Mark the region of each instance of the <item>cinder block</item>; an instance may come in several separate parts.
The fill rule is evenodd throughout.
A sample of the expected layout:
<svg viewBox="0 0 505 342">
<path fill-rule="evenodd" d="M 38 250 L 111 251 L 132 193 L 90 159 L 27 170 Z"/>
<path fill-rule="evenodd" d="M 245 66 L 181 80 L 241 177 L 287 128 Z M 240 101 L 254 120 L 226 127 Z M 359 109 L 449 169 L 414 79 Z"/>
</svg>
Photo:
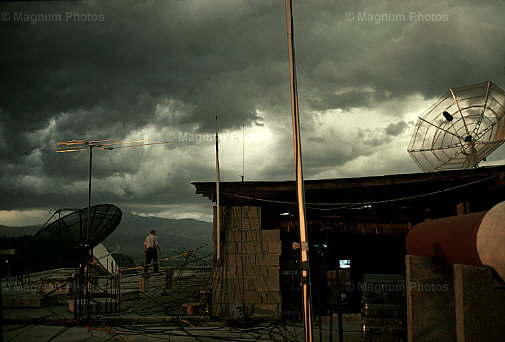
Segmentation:
<svg viewBox="0 0 505 342">
<path fill-rule="evenodd" d="M 245 240 L 228 241 L 226 242 L 225 253 L 228 254 L 262 254 L 281 255 L 281 242 L 269 242 L 253 241 L 249 241 Z"/>
<path fill-rule="evenodd" d="M 213 300 L 213 301 L 221 303 L 229 304 L 230 303 L 234 303 L 240 300 L 241 296 L 241 292 L 229 290 L 227 291 L 222 291 L 216 294 L 216 296 Z"/>
<path fill-rule="evenodd" d="M 248 206 L 247 209 L 247 217 L 261 218 L 261 207 L 257 206 Z"/>
<path fill-rule="evenodd" d="M 227 243 L 239 243 L 242 241 L 247 241 L 247 231 L 228 229 L 228 227 L 225 231 L 224 238 L 224 242 Z"/>
<path fill-rule="evenodd" d="M 239 241 L 235 242 L 231 241 L 228 241 L 226 244 L 224 249 L 223 252 L 225 255 L 238 254 L 242 254 L 240 251 L 240 243 Z"/>
<path fill-rule="evenodd" d="M 238 266 L 230 266 L 225 268 L 221 273 L 220 277 L 229 278 L 238 278 L 253 279 L 274 278 L 278 278 L 279 274 L 279 268 L 274 266 L 245 265 L 244 267 Z"/>
<path fill-rule="evenodd" d="M 260 222 L 255 220 L 249 220 L 247 221 L 245 220 L 241 222 L 237 220 L 237 221 L 230 222 L 226 224 L 225 228 L 233 231 L 240 231 L 244 232 L 249 231 L 257 231 L 259 232 L 261 228 L 260 229 L 261 225 Z"/>
<path fill-rule="evenodd" d="M 247 218 L 242 221 L 243 227 L 247 227 L 248 230 L 259 231 L 261 230 L 261 219 L 258 217 L 251 217 Z"/>
<path fill-rule="evenodd" d="M 237 243 L 244 242 L 258 242 L 262 241 L 262 235 L 261 231 L 257 230 L 239 229 L 234 229 L 226 228 L 224 235 L 224 241 Z"/>
<path fill-rule="evenodd" d="M 279 279 L 280 275 L 280 267 L 278 266 L 262 266 L 261 274 L 265 274 L 265 278 L 268 278 Z"/>
<path fill-rule="evenodd" d="M 228 317 L 228 305 L 222 302 L 220 302 L 213 300 L 211 310 L 212 315 L 216 317 Z"/>
<path fill-rule="evenodd" d="M 261 292 L 265 291 L 269 292 L 270 291 L 280 291 L 280 288 L 279 279 L 269 278 L 264 278 L 260 279 L 246 279 L 246 291 L 261 291 Z"/>
<path fill-rule="evenodd" d="M 281 255 L 281 241 L 270 241 L 262 244 L 262 248 L 264 249 L 265 253 Z"/>
<path fill-rule="evenodd" d="M 233 207 L 228 207 L 228 214 L 232 217 L 253 218 L 260 218 L 261 216 L 261 207 L 257 206 L 231 206 Z"/>
<path fill-rule="evenodd" d="M 263 241 L 280 241 L 280 231 L 278 230 L 262 230 L 262 237 Z"/>
<path fill-rule="evenodd" d="M 254 230 L 259 230 L 261 227 L 261 211 L 259 207 L 249 207 L 231 207 L 225 211 L 224 218 L 224 222 L 227 228 L 233 229 Z"/>
<path fill-rule="evenodd" d="M 245 232 L 245 241 L 257 241 L 261 240 L 262 235 L 260 230 L 251 230 Z"/>
<path fill-rule="evenodd" d="M 281 293 L 280 291 L 263 291 L 265 292 L 261 292 L 261 303 L 266 304 L 282 304 L 282 300 Z"/>
<path fill-rule="evenodd" d="M 240 256 L 236 254 L 227 254 L 223 256 L 223 266 L 226 267 L 231 267 L 241 265 L 242 262 Z"/>
<path fill-rule="evenodd" d="M 279 255 L 277 254 L 261 254 L 257 256 L 257 263 L 258 265 L 267 266 L 278 266 L 279 264 Z"/>
<path fill-rule="evenodd" d="M 249 241 L 241 244 L 243 245 L 239 246 L 239 250 L 240 250 L 244 253 L 256 254 L 261 253 L 261 244 L 255 241 Z"/>
<path fill-rule="evenodd" d="M 279 241 L 274 242 L 268 241 L 248 241 L 244 240 L 241 242 L 237 242 L 235 250 L 239 253 L 254 254 L 272 254 L 281 255 L 281 242 Z"/>
<path fill-rule="evenodd" d="M 236 266 L 224 266 L 217 271 L 220 272 L 219 275 L 218 279 L 221 278 L 236 278 L 238 275 L 238 267 Z"/>
<path fill-rule="evenodd" d="M 232 206 L 228 207 L 223 207 L 224 215 L 224 217 L 230 217 L 255 218 L 260 218 L 261 216 L 261 207 L 255 206 Z"/>
<path fill-rule="evenodd" d="M 235 245 L 239 245 L 242 241 L 242 243 L 246 241 L 246 235 L 244 231 L 236 230 L 227 230 L 226 238 L 225 242 L 227 246 Z"/>
<path fill-rule="evenodd" d="M 253 254 L 230 254 L 225 256 L 225 261 L 224 265 L 229 267 L 230 266 L 238 266 L 242 267 L 242 265 L 246 266 L 247 265 L 253 265 L 257 264 L 257 260 L 255 255 Z"/>
<path fill-rule="evenodd" d="M 261 227 L 261 224 L 259 220 L 253 219 L 255 220 L 247 220 L 239 221 L 241 220 L 236 220 L 229 222 L 224 225 L 224 229 L 228 230 L 237 231 L 260 231 Z"/>
<path fill-rule="evenodd" d="M 244 269 L 245 277 L 248 278 L 256 279 L 273 278 L 279 279 L 279 266 L 254 265 Z"/>
<path fill-rule="evenodd" d="M 242 288 L 246 286 L 245 285 L 247 281 L 244 277 L 244 279 L 240 278 L 236 277 L 238 278 L 231 278 L 223 279 L 223 290 L 229 292 L 237 293 L 242 292 Z"/>
<path fill-rule="evenodd" d="M 264 318 L 278 318 L 280 315 L 280 305 L 276 304 L 256 304 L 253 306 L 252 313 L 251 317 Z"/>
<path fill-rule="evenodd" d="M 257 291 L 245 291 L 244 296 L 244 303 L 250 307 L 253 305 L 251 304 L 261 303 L 262 301 L 262 293 Z"/>
<path fill-rule="evenodd" d="M 255 242 L 249 241 L 250 242 L 244 241 L 241 242 L 239 241 L 235 242 L 230 242 L 227 246 L 226 253 L 229 254 L 255 254 L 260 253 L 259 245 Z"/>
</svg>

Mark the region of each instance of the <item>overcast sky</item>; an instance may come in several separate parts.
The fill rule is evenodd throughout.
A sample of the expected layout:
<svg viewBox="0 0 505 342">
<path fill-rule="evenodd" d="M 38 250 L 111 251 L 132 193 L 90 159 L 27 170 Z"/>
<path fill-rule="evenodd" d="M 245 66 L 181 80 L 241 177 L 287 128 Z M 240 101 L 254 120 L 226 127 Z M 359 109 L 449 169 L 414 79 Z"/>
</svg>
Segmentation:
<svg viewBox="0 0 505 342">
<path fill-rule="evenodd" d="M 21 2 L 0 3 L 0 224 L 13 225 L 42 224 L 54 208 L 87 206 L 88 153 L 54 153 L 55 142 L 72 139 L 146 139 L 152 142 L 171 141 L 167 144 L 94 153 L 92 203 L 113 203 L 127 212 L 173 218 L 211 219 L 211 202 L 197 194 L 190 182 L 215 180 L 214 132 L 217 126 L 221 136 L 220 153 L 221 176 L 223 181 L 239 181 L 242 170 L 242 141 L 245 137 L 245 180 L 294 180 L 288 58 L 284 1 L 243 0 Z M 302 144 L 305 179 L 349 177 L 420 172 L 406 151 L 417 117 L 450 88 L 491 80 L 503 89 L 505 85 L 505 1 L 295 1 L 294 14 Z M 499 148 L 484 165 L 505 163 L 504 147 Z"/>
</svg>

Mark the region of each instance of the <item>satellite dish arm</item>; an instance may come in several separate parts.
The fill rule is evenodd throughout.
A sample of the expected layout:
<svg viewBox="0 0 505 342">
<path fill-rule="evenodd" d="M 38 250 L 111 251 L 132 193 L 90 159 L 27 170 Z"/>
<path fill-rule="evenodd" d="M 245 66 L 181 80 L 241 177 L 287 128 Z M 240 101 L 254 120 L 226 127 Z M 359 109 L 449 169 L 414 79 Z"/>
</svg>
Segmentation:
<svg viewBox="0 0 505 342">
<path fill-rule="evenodd" d="M 462 113 L 458 102 L 452 89 L 451 87 L 450 90 L 450 91 L 455 102 L 457 106 L 459 113 L 461 116 L 464 124 L 465 130 L 467 134 L 467 136 L 470 136 L 470 131 L 469 133 L 468 127 L 466 123 L 466 121 Z"/>
</svg>

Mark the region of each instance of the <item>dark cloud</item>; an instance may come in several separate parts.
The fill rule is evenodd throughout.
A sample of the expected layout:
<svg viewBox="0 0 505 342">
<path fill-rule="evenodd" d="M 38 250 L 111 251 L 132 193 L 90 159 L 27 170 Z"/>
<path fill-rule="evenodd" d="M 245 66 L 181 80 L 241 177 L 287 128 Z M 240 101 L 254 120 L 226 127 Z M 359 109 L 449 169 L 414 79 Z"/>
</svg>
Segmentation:
<svg viewBox="0 0 505 342">
<path fill-rule="evenodd" d="M 398 122 L 389 124 L 385 129 L 385 133 L 390 136 L 396 136 L 404 132 L 404 130 L 409 126 L 404 121 L 400 121 Z"/>
<path fill-rule="evenodd" d="M 222 143 L 222 179 L 237 180 L 241 170 L 241 142 L 229 138 L 243 127 L 248 134 L 269 134 L 270 139 L 247 142 L 246 147 L 246 180 L 294 179 L 289 81 L 284 4 L 278 1 L 173 1 L 51 2 L 16 2 L 0 4 L 0 11 L 11 14 L 11 20 L 0 22 L 0 68 L 2 75 L 0 82 L 0 190 L 5 194 L 0 201 L 2 209 L 13 209 L 82 206 L 86 203 L 88 153 L 58 154 L 53 149 L 57 141 L 82 138 L 163 141 L 170 140 L 170 144 L 141 148 L 96 152 L 93 162 L 94 201 L 117 203 L 130 210 L 141 208 L 143 213 L 154 213 L 186 203 L 189 207 L 207 210 L 208 202 L 195 195 L 190 181 L 214 180 L 214 149 L 213 134 L 216 128 L 229 140 Z M 505 9 L 503 2 L 476 3 L 469 1 L 380 2 L 358 1 L 345 4 L 331 0 L 294 2 L 294 12 L 299 94 L 305 177 L 333 177 L 358 173 L 412 172 L 405 150 L 415 114 L 450 87 L 490 80 L 504 87 L 505 25 L 501 17 Z M 61 21 L 33 23 L 14 19 L 14 13 L 36 14 L 61 14 Z M 358 14 L 394 13 L 405 14 L 405 20 L 394 22 L 359 21 Z M 448 20 L 436 21 L 410 20 L 410 12 L 445 15 Z M 82 14 L 96 15 L 104 20 L 75 20 Z M 354 15 L 354 21 L 346 21 L 346 12 Z"/>
</svg>

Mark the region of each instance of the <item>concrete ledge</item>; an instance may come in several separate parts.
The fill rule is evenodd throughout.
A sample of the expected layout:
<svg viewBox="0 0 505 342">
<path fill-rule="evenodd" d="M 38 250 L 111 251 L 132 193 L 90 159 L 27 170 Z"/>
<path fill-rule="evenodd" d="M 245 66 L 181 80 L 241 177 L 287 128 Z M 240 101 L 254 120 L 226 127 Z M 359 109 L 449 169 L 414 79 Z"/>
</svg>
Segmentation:
<svg viewBox="0 0 505 342">
<path fill-rule="evenodd" d="M 44 295 L 33 293 L 12 294 L 8 294 L 4 292 L 2 295 L 2 307 L 7 308 L 34 308 L 43 307 L 48 305 L 57 304 L 57 295 Z"/>
<path fill-rule="evenodd" d="M 431 259 L 417 256 L 407 255 L 405 260 L 406 262 L 406 285 L 407 307 L 407 329 L 409 342 L 447 342 L 456 341 L 456 326 L 454 296 L 453 273 L 449 271 L 433 271 Z"/>
<path fill-rule="evenodd" d="M 488 342 L 505 341 L 505 284 L 495 277 L 491 268 L 454 264 L 454 284 L 456 319 L 456 333 L 458 342 Z"/>
</svg>

